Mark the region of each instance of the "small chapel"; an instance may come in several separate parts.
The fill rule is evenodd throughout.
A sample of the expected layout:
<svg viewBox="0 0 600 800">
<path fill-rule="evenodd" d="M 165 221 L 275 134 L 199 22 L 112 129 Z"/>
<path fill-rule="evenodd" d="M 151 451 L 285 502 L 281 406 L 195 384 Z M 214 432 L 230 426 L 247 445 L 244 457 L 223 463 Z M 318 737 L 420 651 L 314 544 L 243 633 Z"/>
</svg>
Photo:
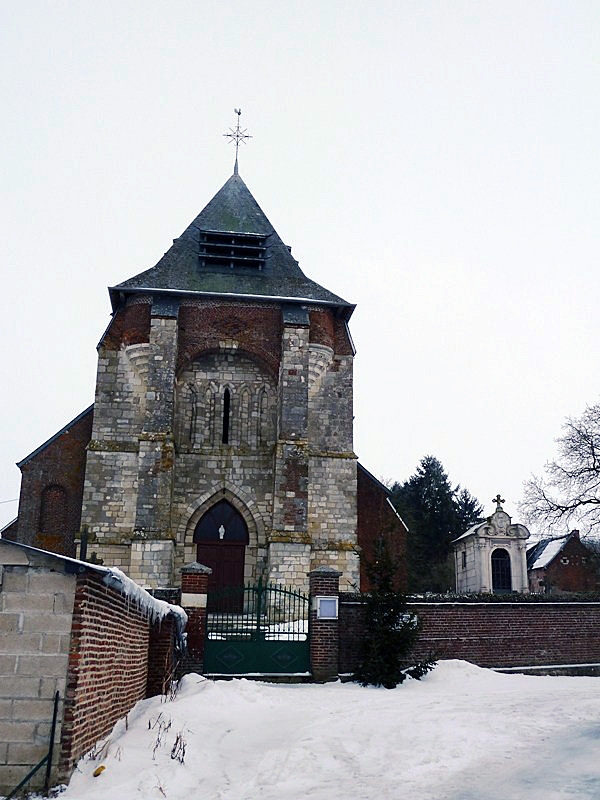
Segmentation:
<svg viewBox="0 0 600 800">
<path fill-rule="evenodd" d="M 499 494 L 494 499 L 496 506 L 495 512 L 484 521 L 476 524 L 458 538 L 453 543 L 457 592 L 505 594 L 513 592 L 528 593 L 528 584 L 526 550 L 526 541 L 531 534 L 523 524 L 512 522 L 512 518 L 506 513 L 501 505 L 504 501 Z"/>
<path fill-rule="evenodd" d="M 381 533 L 391 537 L 397 555 L 405 552 L 406 528 L 390 503 L 388 490 L 358 463 L 353 448 L 353 345 L 348 324 L 355 306 L 307 277 L 254 198 L 239 173 L 236 156 L 234 173 L 155 265 L 108 289 L 113 315 L 100 340 L 94 403 L 18 464 L 22 474 L 18 519 L 4 530 L 3 537 L 62 554 L 117 567 L 146 588 L 176 585 L 179 568 L 196 561 L 211 568 L 212 589 L 263 579 L 305 591 L 311 568 L 328 565 L 341 573 L 340 588 L 350 591 L 369 588 L 363 564 Z"/>
</svg>

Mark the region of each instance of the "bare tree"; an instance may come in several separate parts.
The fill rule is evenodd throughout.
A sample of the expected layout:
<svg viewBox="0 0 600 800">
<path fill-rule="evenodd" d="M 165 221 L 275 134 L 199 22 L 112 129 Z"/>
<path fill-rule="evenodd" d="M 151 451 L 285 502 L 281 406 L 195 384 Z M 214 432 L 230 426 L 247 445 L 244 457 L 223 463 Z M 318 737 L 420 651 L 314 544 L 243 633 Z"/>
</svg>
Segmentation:
<svg viewBox="0 0 600 800">
<path fill-rule="evenodd" d="M 567 418 L 562 428 L 563 433 L 557 440 L 558 454 L 557 459 L 546 464 L 544 476 L 533 476 L 525 485 L 525 499 L 521 505 L 521 511 L 529 521 L 552 529 L 569 527 L 573 524 L 581 528 L 596 532 L 600 531 L 600 404 L 588 407 L 580 418 Z"/>
</svg>

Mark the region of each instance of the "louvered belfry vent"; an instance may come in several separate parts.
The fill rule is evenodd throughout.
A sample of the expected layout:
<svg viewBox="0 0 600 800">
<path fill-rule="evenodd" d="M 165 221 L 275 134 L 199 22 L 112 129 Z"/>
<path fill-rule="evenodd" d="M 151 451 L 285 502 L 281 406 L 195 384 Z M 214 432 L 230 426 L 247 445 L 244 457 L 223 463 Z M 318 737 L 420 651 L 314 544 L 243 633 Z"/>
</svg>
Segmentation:
<svg viewBox="0 0 600 800">
<path fill-rule="evenodd" d="M 265 261 L 266 236 L 257 234 L 209 231 L 200 231 L 199 256 L 200 266 L 212 268 L 231 269 L 237 268 L 255 270 L 263 270 Z"/>
</svg>

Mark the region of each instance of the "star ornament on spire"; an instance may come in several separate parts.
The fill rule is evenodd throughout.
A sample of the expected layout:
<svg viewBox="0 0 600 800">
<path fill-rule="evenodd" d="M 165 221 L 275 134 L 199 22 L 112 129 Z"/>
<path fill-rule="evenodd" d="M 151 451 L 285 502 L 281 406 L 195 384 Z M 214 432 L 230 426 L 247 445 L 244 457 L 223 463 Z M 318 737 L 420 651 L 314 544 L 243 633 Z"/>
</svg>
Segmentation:
<svg viewBox="0 0 600 800">
<path fill-rule="evenodd" d="M 230 128 L 228 132 L 222 135 L 235 144 L 236 149 L 236 153 L 234 169 L 234 174 L 238 175 L 238 152 L 240 143 L 245 143 L 246 140 L 253 137 L 247 133 L 245 129 L 240 128 L 240 123 L 241 109 L 234 109 L 234 111 L 237 115 L 237 124 L 235 128 Z"/>
</svg>

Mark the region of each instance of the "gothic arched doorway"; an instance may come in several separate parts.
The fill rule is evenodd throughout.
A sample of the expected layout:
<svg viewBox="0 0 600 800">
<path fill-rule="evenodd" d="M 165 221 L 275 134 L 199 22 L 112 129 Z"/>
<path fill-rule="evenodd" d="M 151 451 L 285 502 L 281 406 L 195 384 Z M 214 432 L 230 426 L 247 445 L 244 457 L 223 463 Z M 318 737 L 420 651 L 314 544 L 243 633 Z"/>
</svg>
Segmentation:
<svg viewBox="0 0 600 800">
<path fill-rule="evenodd" d="M 193 540 L 197 545 L 197 561 L 213 570 L 209 580 L 209 591 L 213 592 L 228 587 L 241 587 L 244 583 L 245 550 L 249 541 L 248 528 L 243 517 L 237 509 L 226 500 L 221 500 L 211 507 L 201 518 L 195 528 Z"/>
<path fill-rule="evenodd" d="M 508 593 L 512 591 L 512 586 L 510 555 L 506 549 L 498 548 L 493 551 L 491 556 L 492 578 L 492 591 L 495 593 Z"/>
</svg>

